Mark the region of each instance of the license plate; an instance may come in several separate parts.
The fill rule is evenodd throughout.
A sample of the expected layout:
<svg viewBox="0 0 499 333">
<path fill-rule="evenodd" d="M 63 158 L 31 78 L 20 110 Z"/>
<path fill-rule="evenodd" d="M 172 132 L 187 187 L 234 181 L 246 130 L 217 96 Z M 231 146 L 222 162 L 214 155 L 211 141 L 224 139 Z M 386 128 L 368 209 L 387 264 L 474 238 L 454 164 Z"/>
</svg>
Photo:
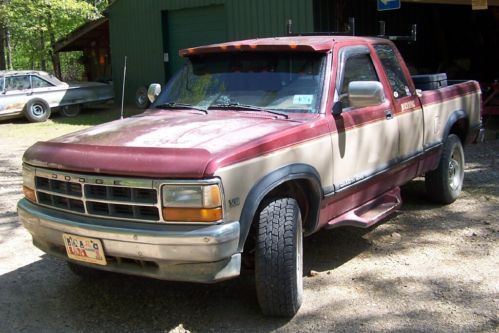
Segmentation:
<svg viewBox="0 0 499 333">
<path fill-rule="evenodd" d="M 101 241 L 97 239 L 89 238 L 67 234 L 63 234 L 63 238 L 67 253 L 68 257 L 72 259 L 89 263 L 97 264 L 102 265 L 107 265 L 106 259 L 104 253 Z"/>
</svg>

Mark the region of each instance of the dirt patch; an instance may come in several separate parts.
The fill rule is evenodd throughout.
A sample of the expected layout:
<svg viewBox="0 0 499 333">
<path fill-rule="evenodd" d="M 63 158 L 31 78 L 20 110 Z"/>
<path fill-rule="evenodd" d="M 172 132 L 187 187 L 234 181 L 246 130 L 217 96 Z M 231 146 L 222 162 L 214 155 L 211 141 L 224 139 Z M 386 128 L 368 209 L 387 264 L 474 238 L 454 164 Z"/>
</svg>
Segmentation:
<svg viewBox="0 0 499 333">
<path fill-rule="evenodd" d="M 403 188 L 404 205 L 398 213 L 382 224 L 368 230 L 348 228 L 319 232 L 305 240 L 305 273 L 315 271 L 305 278 L 304 305 L 293 319 L 264 318 L 259 312 L 251 274 L 244 274 L 241 278 L 216 285 L 205 285 L 174 283 L 107 273 L 94 281 L 81 280 L 70 272 L 62 261 L 50 258 L 32 246 L 29 234 L 21 226 L 15 211 L 16 202 L 21 198 L 21 157 L 24 150 L 35 141 L 62 134 L 54 131 L 22 138 L 4 135 L 6 126 L 14 126 L 21 132 L 27 123 L 0 124 L 0 196 L 0 318 L 0 331 L 134 331 L 217 332 L 278 331 L 287 332 L 332 331 L 422 331 L 454 332 L 458 331 L 493 332 L 498 330 L 499 288 L 499 220 L 499 140 L 490 140 L 484 144 L 467 147 L 465 151 L 467 161 L 464 192 L 454 204 L 447 206 L 432 205 L 425 200 L 423 179 L 417 179 Z"/>
</svg>

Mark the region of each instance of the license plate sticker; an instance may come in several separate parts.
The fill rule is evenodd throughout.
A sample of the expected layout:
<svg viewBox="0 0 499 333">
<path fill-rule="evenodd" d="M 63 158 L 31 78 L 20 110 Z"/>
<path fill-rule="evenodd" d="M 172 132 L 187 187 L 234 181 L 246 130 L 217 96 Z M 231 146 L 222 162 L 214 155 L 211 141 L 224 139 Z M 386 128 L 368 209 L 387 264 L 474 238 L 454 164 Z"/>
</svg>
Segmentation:
<svg viewBox="0 0 499 333">
<path fill-rule="evenodd" d="M 103 265 L 107 265 L 106 259 L 104 253 L 101 241 L 97 239 L 89 238 L 67 234 L 63 234 L 63 238 L 66 249 L 67 254 L 69 258 L 80 261 L 96 264 Z"/>
</svg>

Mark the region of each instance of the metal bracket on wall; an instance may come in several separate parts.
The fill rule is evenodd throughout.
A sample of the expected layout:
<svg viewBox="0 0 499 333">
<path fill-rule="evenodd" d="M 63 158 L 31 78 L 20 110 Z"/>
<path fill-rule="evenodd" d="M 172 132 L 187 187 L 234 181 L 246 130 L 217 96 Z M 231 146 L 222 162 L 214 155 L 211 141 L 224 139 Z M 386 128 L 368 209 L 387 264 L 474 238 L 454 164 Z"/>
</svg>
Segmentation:
<svg viewBox="0 0 499 333">
<path fill-rule="evenodd" d="M 386 35 L 386 22 L 384 21 L 378 21 L 379 25 L 379 33 L 377 37 L 384 38 L 394 41 L 399 41 L 416 42 L 417 40 L 417 24 L 412 24 L 411 27 L 411 34 L 407 36 L 396 36 Z"/>
<path fill-rule="evenodd" d="M 356 31 L 356 21 L 354 17 L 349 17 L 349 22 L 345 31 L 318 32 L 296 33 L 292 34 L 292 23 L 290 19 L 288 22 L 287 36 L 357 36 Z M 376 37 L 388 39 L 392 41 L 399 41 L 416 42 L 417 38 L 417 25 L 413 24 L 411 27 L 411 34 L 407 36 L 386 35 L 386 25 L 385 21 L 379 21 L 379 34 L 371 37 Z"/>
</svg>

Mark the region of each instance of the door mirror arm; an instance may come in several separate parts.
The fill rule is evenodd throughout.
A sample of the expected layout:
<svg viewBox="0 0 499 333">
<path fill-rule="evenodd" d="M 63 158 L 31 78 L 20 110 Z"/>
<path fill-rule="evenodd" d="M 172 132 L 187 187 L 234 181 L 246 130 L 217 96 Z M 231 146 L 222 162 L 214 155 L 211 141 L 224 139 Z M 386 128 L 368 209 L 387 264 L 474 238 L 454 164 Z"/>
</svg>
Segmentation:
<svg viewBox="0 0 499 333">
<path fill-rule="evenodd" d="M 333 105 L 332 109 L 332 113 L 334 117 L 338 117 L 342 114 L 343 110 L 343 106 L 341 101 L 336 101 Z"/>
</svg>

